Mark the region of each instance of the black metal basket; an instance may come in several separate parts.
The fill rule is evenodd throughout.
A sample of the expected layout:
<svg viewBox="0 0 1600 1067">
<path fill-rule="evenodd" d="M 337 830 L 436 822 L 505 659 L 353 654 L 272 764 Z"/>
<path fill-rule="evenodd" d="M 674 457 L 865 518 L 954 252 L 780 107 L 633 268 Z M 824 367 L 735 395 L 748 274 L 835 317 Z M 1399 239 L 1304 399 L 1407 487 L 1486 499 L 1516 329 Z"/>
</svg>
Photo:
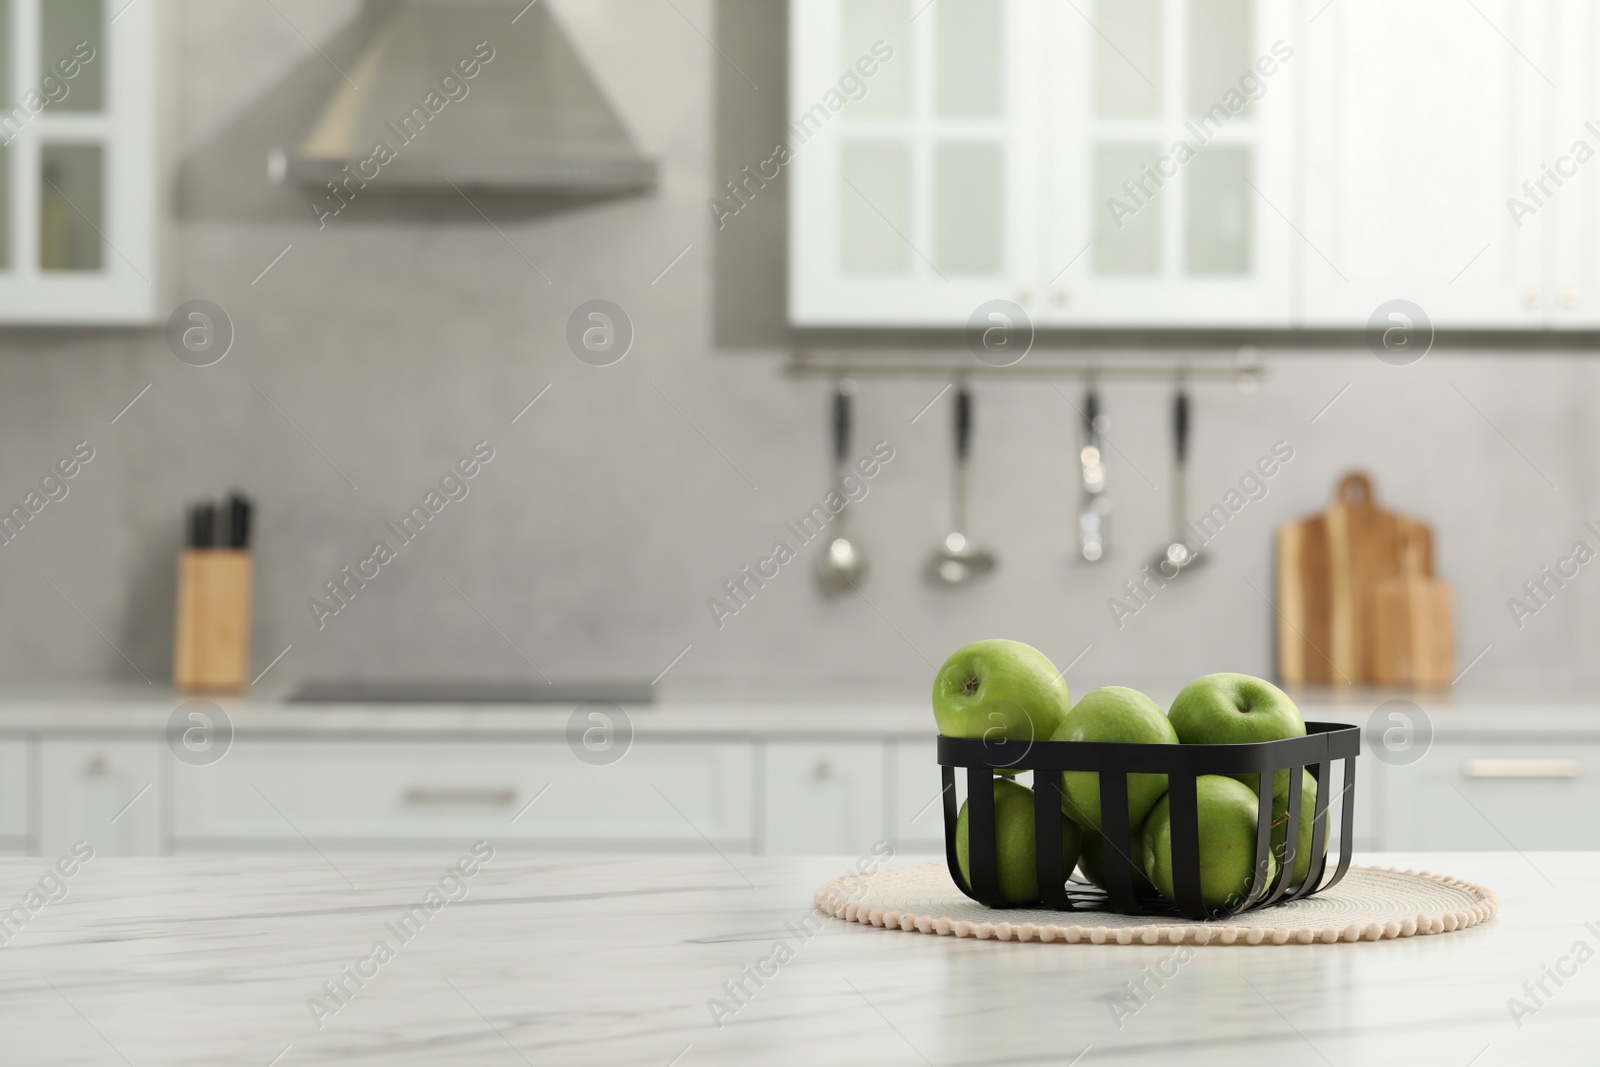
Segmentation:
<svg viewBox="0 0 1600 1067">
<path fill-rule="evenodd" d="M 1305 736 L 1255 744 L 1153 744 L 1050 741 L 1027 742 L 937 737 L 937 757 L 942 771 L 946 852 L 951 877 L 966 896 L 993 909 L 1028 906 L 1007 904 L 999 893 L 995 851 L 994 783 L 996 772 L 1034 771 L 1036 868 L 1043 907 L 1055 910 L 1108 910 L 1124 914 L 1176 914 L 1203 921 L 1310 895 L 1337 884 L 1349 867 L 1352 849 L 1355 760 L 1360 751 L 1360 727 L 1311 722 Z M 1209 909 L 1201 893 L 1196 779 L 1200 775 L 1258 774 L 1259 799 L 1255 873 L 1249 893 L 1233 907 Z M 1129 826 L 1126 774 L 1160 774 L 1168 776 L 1174 889 L 1178 903 L 1136 894 L 1131 856 L 1137 855 Z M 1103 891 L 1085 882 L 1069 882 L 1062 849 L 1062 771 L 1098 771 L 1103 838 Z M 1268 884 L 1274 772 L 1289 771 L 1285 852 L 1277 879 Z M 1310 769 L 1317 782 L 1311 861 L 1303 881 L 1293 882 L 1302 813 L 1301 784 L 1304 769 Z M 971 886 L 961 874 L 957 857 L 956 767 L 966 768 Z M 1335 796 L 1333 762 L 1343 763 L 1338 865 L 1325 885 L 1327 816 Z"/>
</svg>

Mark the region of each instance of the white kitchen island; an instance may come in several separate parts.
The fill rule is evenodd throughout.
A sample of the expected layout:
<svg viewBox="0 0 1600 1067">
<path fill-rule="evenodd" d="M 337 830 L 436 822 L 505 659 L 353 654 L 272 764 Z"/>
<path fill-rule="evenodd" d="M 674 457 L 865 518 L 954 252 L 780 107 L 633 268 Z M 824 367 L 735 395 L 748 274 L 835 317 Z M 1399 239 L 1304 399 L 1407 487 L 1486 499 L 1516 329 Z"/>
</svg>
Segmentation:
<svg viewBox="0 0 1600 1067">
<path fill-rule="evenodd" d="M 97 856 L 63 879 L 67 896 L 36 911 L 0 950 L 0 997 L 8 1022 L 3 1062 L 36 1065 L 514 1065 L 945 1065 L 1154 1063 L 1367 1065 L 1593 1063 L 1600 1019 L 1600 853 L 1380 854 L 1360 861 L 1445 872 L 1492 888 L 1500 897 L 1499 916 L 1463 932 L 1371 943 L 1199 948 L 1135 1015 L 1113 1018 L 1111 996 L 1174 953 L 1173 947 L 1001 942 L 913 934 L 824 918 L 810 907 L 814 887 L 854 866 L 856 857 L 791 859 L 697 855 L 537 859 L 499 849 L 486 863 L 463 841 L 458 852 L 474 872 L 440 886 L 447 860 L 297 857 L 121 859 Z M 793 953 L 720 1027 L 708 1005 L 783 940 Z M 0 903 L 21 902 L 52 866 L 31 857 L 0 861 Z M 1550 968 L 1572 973 L 1518 1026 L 1506 1002 Z M 802 941 L 808 920 L 821 930 Z"/>
</svg>

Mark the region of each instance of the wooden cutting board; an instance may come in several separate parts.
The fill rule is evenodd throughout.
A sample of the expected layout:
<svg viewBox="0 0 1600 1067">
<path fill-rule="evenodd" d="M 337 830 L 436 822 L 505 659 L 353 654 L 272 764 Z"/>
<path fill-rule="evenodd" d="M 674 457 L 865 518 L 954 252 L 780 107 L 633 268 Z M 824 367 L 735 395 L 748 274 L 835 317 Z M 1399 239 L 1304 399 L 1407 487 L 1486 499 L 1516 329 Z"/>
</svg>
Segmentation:
<svg viewBox="0 0 1600 1067">
<path fill-rule="evenodd" d="M 1424 523 L 1380 508 L 1368 475 L 1355 471 L 1341 478 L 1333 504 L 1322 514 L 1284 524 L 1279 530 L 1277 559 L 1279 676 L 1286 683 L 1438 685 L 1441 672 L 1446 683 L 1452 666 L 1451 599 L 1449 587 L 1434 580 L 1432 532 Z"/>
<path fill-rule="evenodd" d="M 1378 580 L 1371 592 L 1366 646 L 1371 674 L 1369 681 L 1381 685 L 1408 685 L 1420 687 L 1447 687 L 1454 678 L 1453 589 L 1448 585 L 1422 573 L 1420 552 L 1405 544 L 1400 575 Z"/>
</svg>

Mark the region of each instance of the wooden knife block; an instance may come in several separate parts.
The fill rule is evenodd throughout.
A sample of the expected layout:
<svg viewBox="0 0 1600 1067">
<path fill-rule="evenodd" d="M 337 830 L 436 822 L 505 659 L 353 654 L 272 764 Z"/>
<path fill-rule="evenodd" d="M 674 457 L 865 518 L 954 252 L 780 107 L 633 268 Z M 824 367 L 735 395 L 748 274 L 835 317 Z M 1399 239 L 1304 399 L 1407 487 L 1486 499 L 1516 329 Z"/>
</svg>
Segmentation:
<svg viewBox="0 0 1600 1067">
<path fill-rule="evenodd" d="M 249 681 L 250 624 L 252 597 L 252 558 L 248 551 L 236 549 L 190 549 L 182 553 L 179 562 L 173 684 L 182 692 L 242 692 Z"/>
</svg>

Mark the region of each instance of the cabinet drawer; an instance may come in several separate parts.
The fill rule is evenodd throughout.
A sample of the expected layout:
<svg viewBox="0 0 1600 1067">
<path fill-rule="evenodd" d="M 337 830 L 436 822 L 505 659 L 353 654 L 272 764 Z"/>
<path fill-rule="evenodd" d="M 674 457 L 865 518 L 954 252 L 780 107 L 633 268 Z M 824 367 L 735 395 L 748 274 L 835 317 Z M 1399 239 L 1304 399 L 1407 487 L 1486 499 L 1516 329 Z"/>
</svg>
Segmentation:
<svg viewBox="0 0 1600 1067">
<path fill-rule="evenodd" d="M 861 855 L 884 837 L 886 829 L 886 750 L 882 742 L 769 742 L 763 746 L 762 801 L 762 852 L 771 855 Z"/>
<path fill-rule="evenodd" d="M 244 739 L 216 765 L 174 767 L 173 808 L 174 837 L 180 845 L 316 840 L 376 844 L 472 839 L 538 841 L 592 848 L 681 846 L 705 849 L 707 839 L 723 847 L 749 850 L 752 836 L 751 745 L 744 743 L 637 743 L 615 764 L 595 767 L 578 760 L 563 742 L 255 741 Z"/>
<path fill-rule="evenodd" d="M 1600 824 L 1582 815 L 1600 808 L 1600 745 L 1551 743 L 1527 744 L 1437 744 L 1413 766 L 1387 768 L 1386 812 L 1390 830 L 1383 844 L 1392 850 L 1600 850 Z"/>
<path fill-rule="evenodd" d="M 167 754 L 160 740 L 73 738 L 44 738 L 40 743 L 40 824 L 38 848 L 41 855 L 52 858 L 68 851 L 76 841 L 87 841 L 99 856 L 148 856 L 160 854 L 163 845 L 161 801 L 164 791 L 161 781 L 162 760 Z"/>
</svg>

